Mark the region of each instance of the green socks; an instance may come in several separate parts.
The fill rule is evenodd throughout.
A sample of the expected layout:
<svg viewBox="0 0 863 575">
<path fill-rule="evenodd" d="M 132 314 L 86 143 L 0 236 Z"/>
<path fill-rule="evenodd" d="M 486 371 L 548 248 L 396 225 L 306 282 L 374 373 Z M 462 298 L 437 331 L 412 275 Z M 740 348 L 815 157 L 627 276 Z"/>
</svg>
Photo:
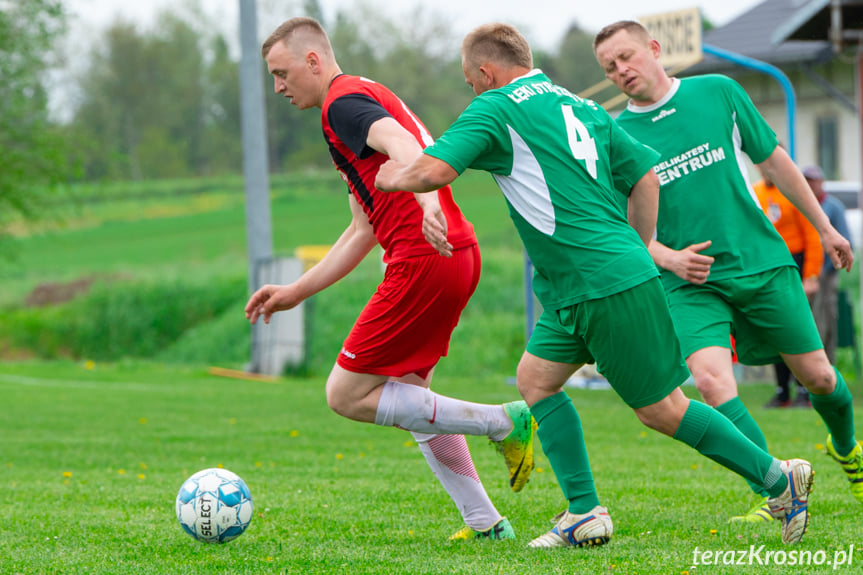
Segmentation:
<svg viewBox="0 0 863 575">
<path fill-rule="evenodd" d="M 851 452 L 856 445 L 854 417 L 852 403 L 852 396 L 842 376 L 834 366 L 837 380 L 835 390 L 827 395 L 817 395 L 810 392 L 809 396 L 813 408 L 822 418 L 832 437 L 832 443 L 838 454 L 844 456 Z"/>
<path fill-rule="evenodd" d="M 585 444 L 583 431 L 580 418 L 573 404 L 565 392 L 561 391 L 556 394 L 535 403 L 531 408 L 531 412 L 538 424 L 537 433 L 544 452 L 550 463 L 565 497 L 569 502 L 569 512 L 576 514 L 587 513 L 599 504 Z"/>
<path fill-rule="evenodd" d="M 765 436 L 758 425 L 744 405 L 739 397 L 735 397 L 730 400 L 714 408 L 727 418 L 748 438 L 757 446 L 766 452 L 768 450 Z M 755 493 L 763 497 L 768 495 L 765 489 L 760 485 L 747 480 L 750 487 Z"/>
<path fill-rule="evenodd" d="M 690 400 L 690 404 L 673 438 L 694 448 L 700 453 L 742 476 L 753 484 L 762 486 L 771 498 L 781 494 L 787 486 L 787 479 L 780 469 L 780 462 L 750 440 L 726 417 L 706 404 Z"/>
</svg>

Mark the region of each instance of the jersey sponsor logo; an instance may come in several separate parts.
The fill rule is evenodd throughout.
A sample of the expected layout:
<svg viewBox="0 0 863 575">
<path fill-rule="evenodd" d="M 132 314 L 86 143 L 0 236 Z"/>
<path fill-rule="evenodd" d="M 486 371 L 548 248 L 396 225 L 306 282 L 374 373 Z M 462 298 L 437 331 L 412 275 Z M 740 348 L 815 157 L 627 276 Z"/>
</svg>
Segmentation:
<svg viewBox="0 0 863 575">
<path fill-rule="evenodd" d="M 659 178 L 661 186 L 691 174 L 715 163 L 724 161 L 726 157 L 724 149 L 720 147 L 711 150 L 709 142 L 695 147 L 679 155 L 659 163 L 653 167 Z"/>
<path fill-rule="evenodd" d="M 355 354 L 348 351 L 343 347 L 340 352 L 343 355 L 350 359 L 354 359 L 357 358 Z"/>
<path fill-rule="evenodd" d="M 652 122 L 656 122 L 673 114 L 676 113 L 676 108 L 672 108 L 670 109 L 664 109 L 658 114 L 651 119 Z"/>
</svg>

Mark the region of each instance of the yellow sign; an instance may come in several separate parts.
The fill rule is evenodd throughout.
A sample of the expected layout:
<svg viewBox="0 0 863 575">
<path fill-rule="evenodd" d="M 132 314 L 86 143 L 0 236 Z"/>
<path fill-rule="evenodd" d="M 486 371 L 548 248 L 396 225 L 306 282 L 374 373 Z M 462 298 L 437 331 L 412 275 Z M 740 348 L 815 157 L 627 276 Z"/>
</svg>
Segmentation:
<svg viewBox="0 0 863 575">
<path fill-rule="evenodd" d="M 700 11 L 698 7 L 671 12 L 653 14 L 639 18 L 640 23 L 645 26 L 651 36 L 658 41 L 661 47 L 661 60 L 665 68 L 691 65 L 702 58 L 702 21 Z"/>
</svg>

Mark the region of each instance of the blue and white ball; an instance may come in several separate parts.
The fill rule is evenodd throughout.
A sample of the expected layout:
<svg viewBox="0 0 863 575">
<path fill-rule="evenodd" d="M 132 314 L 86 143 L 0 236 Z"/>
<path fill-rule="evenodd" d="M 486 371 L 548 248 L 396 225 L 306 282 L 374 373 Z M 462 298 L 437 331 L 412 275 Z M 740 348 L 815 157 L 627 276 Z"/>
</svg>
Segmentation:
<svg viewBox="0 0 863 575">
<path fill-rule="evenodd" d="M 253 515 L 253 505 L 250 491 L 245 482 L 236 474 L 225 469 L 211 468 L 196 472 L 184 482 L 179 491 L 176 501 L 176 515 L 183 530 L 197 540 L 209 543 L 224 543 L 236 538 L 244 532 L 250 523 Z"/>
</svg>

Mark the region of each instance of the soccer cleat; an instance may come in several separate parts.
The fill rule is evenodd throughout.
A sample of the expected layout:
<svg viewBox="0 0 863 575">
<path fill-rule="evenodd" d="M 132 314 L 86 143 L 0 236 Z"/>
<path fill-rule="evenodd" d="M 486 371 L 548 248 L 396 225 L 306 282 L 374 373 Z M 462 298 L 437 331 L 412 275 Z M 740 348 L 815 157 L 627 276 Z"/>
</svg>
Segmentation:
<svg viewBox="0 0 863 575">
<path fill-rule="evenodd" d="M 850 453 L 843 457 L 838 455 L 832 442 L 832 436 L 828 436 L 826 444 L 826 450 L 829 455 L 842 466 L 851 485 L 850 486 L 852 494 L 859 502 L 863 503 L 863 446 L 858 442 Z"/>
<path fill-rule="evenodd" d="M 791 398 L 783 400 L 775 396 L 771 400 L 767 402 L 764 406 L 765 409 L 790 408 L 792 403 L 790 399 Z"/>
<path fill-rule="evenodd" d="M 790 408 L 797 408 L 808 409 L 812 407 L 810 399 L 808 393 L 803 393 L 798 391 L 797 395 L 791 402 Z"/>
<path fill-rule="evenodd" d="M 503 405 L 507 414 L 513 422 L 514 428 L 504 439 L 493 443 L 498 452 L 502 454 L 509 471 L 509 481 L 511 489 L 515 492 L 521 491 L 527 482 L 534 467 L 533 450 L 533 433 L 537 426 L 525 401 L 515 401 Z"/>
<path fill-rule="evenodd" d="M 807 530 L 809 521 L 808 506 L 808 498 L 813 486 L 814 478 L 814 472 L 809 462 L 801 459 L 794 459 L 781 462 L 781 469 L 788 479 L 788 484 L 784 492 L 777 497 L 768 499 L 771 515 L 782 522 L 782 541 L 787 544 L 798 543 L 803 537 Z"/>
<path fill-rule="evenodd" d="M 466 525 L 449 537 L 449 540 L 486 539 L 495 540 L 500 540 L 515 539 L 514 531 L 510 523 L 507 518 L 503 517 L 489 529 L 480 531 L 474 529 Z"/>
<path fill-rule="evenodd" d="M 601 506 L 597 506 L 588 513 L 576 515 L 566 511 L 558 515 L 559 519 L 556 525 L 548 532 L 531 541 L 528 547 L 537 548 L 600 546 L 609 542 L 613 532 L 613 527 L 611 519 L 606 508 Z"/>
<path fill-rule="evenodd" d="M 774 517 L 771 513 L 767 497 L 764 497 L 758 501 L 755 505 L 744 514 L 739 516 L 734 516 L 729 519 L 729 523 L 760 523 L 773 521 Z"/>
</svg>

